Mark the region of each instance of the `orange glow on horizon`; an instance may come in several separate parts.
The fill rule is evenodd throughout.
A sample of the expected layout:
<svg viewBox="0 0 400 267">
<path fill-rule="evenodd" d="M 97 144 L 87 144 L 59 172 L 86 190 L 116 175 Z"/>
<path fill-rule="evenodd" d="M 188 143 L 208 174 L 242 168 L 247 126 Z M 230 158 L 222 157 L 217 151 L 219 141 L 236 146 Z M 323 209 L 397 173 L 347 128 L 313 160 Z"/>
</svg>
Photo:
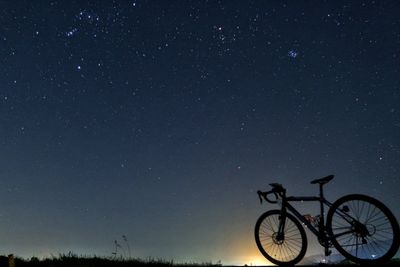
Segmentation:
<svg viewBox="0 0 400 267">
<path fill-rule="evenodd" d="M 237 257 L 236 262 L 237 260 L 237 264 L 251 266 L 272 266 L 276 265 L 272 263 L 267 260 L 258 250 L 256 246 L 252 246 L 250 247 L 242 248 L 240 249 L 240 253 L 236 253 Z"/>
<path fill-rule="evenodd" d="M 212 255 L 213 258 L 218 258 L 222 256 L 221 262 L 222 260 L 223 265 L 242 266 L 246 265 L 249 266 L 276 266 L 267 260 L 261 253 L 258 248 L 254 239 L 253 229 L 249 228 L 246 233 L 245 231 L 239 235 L 232 236 L 225 239 L 224 242 L 229 245 L 223 249 L 215 252 L 215 255 Z"/>
</svg>

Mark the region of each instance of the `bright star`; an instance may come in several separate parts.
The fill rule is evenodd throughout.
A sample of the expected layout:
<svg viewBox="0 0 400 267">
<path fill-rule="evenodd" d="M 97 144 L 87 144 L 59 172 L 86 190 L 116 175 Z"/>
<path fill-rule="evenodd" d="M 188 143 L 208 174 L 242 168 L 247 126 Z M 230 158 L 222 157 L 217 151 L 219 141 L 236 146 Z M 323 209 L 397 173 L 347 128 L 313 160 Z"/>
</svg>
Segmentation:
<svg viewBox="0 0 400 267">
<path fill-rule="evenodd" d="M 66 31 L 66 35 L 67 37 L 71 37 L 79 30 L 77 28 L 73 28 L 73 29 L 67 32 Z"/>
</svg>

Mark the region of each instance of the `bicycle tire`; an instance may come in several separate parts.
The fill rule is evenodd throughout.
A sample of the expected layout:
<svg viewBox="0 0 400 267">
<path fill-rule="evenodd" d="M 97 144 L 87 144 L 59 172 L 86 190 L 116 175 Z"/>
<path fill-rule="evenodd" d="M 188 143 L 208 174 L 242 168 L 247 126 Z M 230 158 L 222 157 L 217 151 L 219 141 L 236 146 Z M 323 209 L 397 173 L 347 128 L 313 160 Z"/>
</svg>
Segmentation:
<svg viewBox="0 0 400 267">
<path fill-rule="evenodd" d="M 327 232 L 335 248 L 344 256 L 351 261 L 362 264 L 374 264 L 386 262 L 394 256 L 399 248 L 400 236 L 399 224 L 390 210 L 381 202 L 369 196 L 357 194 L 352 194 L 341 197 L 333 203 L 327 214 Z"/>
<path fill-rule="evenodd" d="M 307 238 L 304 229 L 296 218 L 292 215 L 288 213 L 286 216 L 285 228 L 284 230 L 286 235 L 283 241 L 276 241 L 276 235 L 278 230 L 281 211 L 279 210 L 272 210 L 267 212 L 266 212 L 260 216 L 256 223 L 255 230 L 255 238 L 257 246 L 264 257 L 272 263 L 282 266 L 294 265 L 300 261 L 305 255 L 307 247 Z M 289 239 L 287 233 L 290 233 Z"/>
</svg>

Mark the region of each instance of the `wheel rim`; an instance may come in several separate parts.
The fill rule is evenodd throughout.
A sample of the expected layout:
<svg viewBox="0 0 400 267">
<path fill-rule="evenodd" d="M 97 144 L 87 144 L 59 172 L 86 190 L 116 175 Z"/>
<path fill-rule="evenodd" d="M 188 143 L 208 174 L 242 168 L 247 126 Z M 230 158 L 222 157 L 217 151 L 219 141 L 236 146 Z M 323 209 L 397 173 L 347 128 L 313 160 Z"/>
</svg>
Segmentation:
<svg viewBox="0 0 400 267">
<path fill-rule="evenodd" d="M 280 218 L 280 214 L 272 214 L 264 219 L 260 225 L 259 232 L 259 240 L 262 247 L 265 252 L 271 257 L 275 259 L 280 262 L 290 262 L 296 259 L 300 255 L 302 248 L 302 238 L 301 233 L 299 229 L 295 223 L 291 220 L 287 218 L 285 224 L 284 235 L 283 237 L 278 234 L 278 230 Z"/>
<path fill-rule="evenodd" d="M 385 256 L 392 246 L 394 233 L 392 224 L 383 210 L 374 204 L 364 200 L 347 200 L 341 204 L 333 215 L 332 220 L 332 233 L 333 237 L 341 248 L 349 255 L 355 258 L 363 260 L 376 260 Z"/>
</svg>

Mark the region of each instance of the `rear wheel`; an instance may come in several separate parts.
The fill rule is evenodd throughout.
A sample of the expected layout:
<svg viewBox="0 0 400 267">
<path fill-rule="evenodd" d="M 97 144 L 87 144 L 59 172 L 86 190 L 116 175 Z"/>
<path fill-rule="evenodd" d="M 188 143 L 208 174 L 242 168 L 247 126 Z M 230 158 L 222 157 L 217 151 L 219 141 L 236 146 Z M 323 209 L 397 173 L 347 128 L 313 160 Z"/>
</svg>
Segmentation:
<svg viewBox="0 0 400 267">
<path fill-rule="evenodd" d="M 386 206 L 377 200 L 368 196 L 355 194 L 345 196 L 334 202 L 329 211 L 327 217 L 327 231 L 331 238 L 333 244 L 340 253 L 351 261 L 364 264 L 371 263 L 380 263 L 390 260 L 396 253 L 399 247 L 399 237 L 400 233 L 399 226 L 395 217 Z"/>
<path fill-rule="evenodd" d="M 286 215 L 285 226 L 282 232 L 284 235 L 280 235 L 278 230 L 282 222 L 280 210 L 271 210 L 261 215 L 256 224 L 255 229 L 255 237 L 256 243 L 261 253 L 271 262 L 278 265 L 293 265 L 299 262 L 305 256 L 307 245 L 307 240 L 305 232 L 303 228 L 297 219 L 293 215 L 289 214 Z"/>
</svg>

